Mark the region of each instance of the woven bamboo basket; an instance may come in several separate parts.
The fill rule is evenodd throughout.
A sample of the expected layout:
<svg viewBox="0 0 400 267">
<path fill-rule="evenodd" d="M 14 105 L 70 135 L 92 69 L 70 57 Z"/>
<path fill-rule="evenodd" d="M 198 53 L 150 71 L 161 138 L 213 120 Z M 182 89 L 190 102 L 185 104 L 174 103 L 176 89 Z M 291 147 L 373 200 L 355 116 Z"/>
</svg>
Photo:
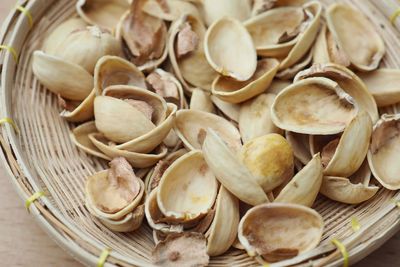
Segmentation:
<svg viewBox="0 0 400 267">
<path fill-rule="evenodd" d="M 20 131 L 15 131 L 11 124 L 3 123 L 0 128 L 0 160 L 5 163 L 7 172 L 21 198 L 25 201 L 38 192 L 46 192 L 43 196 L 33 201 L 29 208 L 31 214 L 42 228 L 64 249 L 81 262 L 90 266 L 95 266 L 106 249 L 111 250 L 103 266 L 151 266 L 150 259 L 152 249 L 154 245 L 150 228 L 145 225 L 132 234 L 121 234 L 112 232 L 90 215 L 84 204 L 84 181 L 87 176 L 106 167 L 106 162 L 87 155 L 74 146 L 69 136 L 70 125 L 59 117 L 56 97 L 43 88 L 35 78 L 31 69 L 32 51 L 39 49 L 44 35 L 66 19 L 76 14 L 74 0 L 25 0 L 18 3 L 22 8 L 15 8 L 7 18 L 1 30 L 0 43 L 6 46 L 0 57 L 1 74 L 0 109 L 0 119 L 8 117 L 14 120 Z M 323 216 L 326 225 L 322 241 L 317 248 L 295 258 L 271 265 L 276 266 L 330 266 L 343 266 L 344 259 L 340 250 L 331 243 L 332 237 L 340 240 L 348 252 L 350 263 L 355 263 L 380 246 L 400 228 L 400 209 L 395 201 L 400 201 L 400 193 L 382 188 L 373 199 L 359 205 L 349 205 L 341 204 L 320 196 L 313 207 Z M 361 10 L 371 21 L 386 43 L 387 52 L 382 64 L 386 67 L 400 68 L 400 17 L 396 17 L 396 10 L 399 14 L 400 2 L 396 0 L 347 0 L 346 2 Z M 225 255 L 212 258 L 209 266 L 257 266 L 257 263 L 242 251 L 231 249 Z M 351 218 L 356 218 L 362 227 L 355 232 L 350 225 Z M 395 113 L 400 106 L 392 106 L 383 112 Z M 324 0 L 326 4 L 338 1 Z"/>
</svg>

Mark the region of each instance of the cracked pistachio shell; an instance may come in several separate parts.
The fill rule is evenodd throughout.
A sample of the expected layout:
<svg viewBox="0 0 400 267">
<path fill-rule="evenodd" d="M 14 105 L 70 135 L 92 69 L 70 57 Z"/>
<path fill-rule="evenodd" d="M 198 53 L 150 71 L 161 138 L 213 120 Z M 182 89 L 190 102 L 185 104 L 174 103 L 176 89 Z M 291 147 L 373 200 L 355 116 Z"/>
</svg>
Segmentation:
<svg viewBox="0 0 400 267">
<path fill-rule="evenodd" d="M 195 5 L 189 2 L 181 0 L 166 0 L 162 1 L 156 0 L 147 0 L 143 6 L 143 11 L 155 17 L 168 21 L 174 21 L 178 19 L 183 15 L 189 14 L 198 18 L 201 18 L 201 14 Z"/>
<path fill-rule="evenodd" d="M 323 77 L 328 78 L 334 81 L 348 94 L 354 99 L 357 105 L 360 110 L 364 110 L 368 112 L 374 124 L 379 118 L 378 109 L 375 101 L 372 95 L 368 90 L 365 84 L 359 77 L 346 67 L 332 63 L 327 63 L 325 64 L 315 64 L 308 69 L 302 71 L 297 74 L 294 80 L 295 82 L 304 79 L 312 77 Z"/>
<path fill-rule="evenodd" d="M 209 26 L 216 21 L 224 17 L 231 17 L 236 19 L 240 21 L 244 21 L 250 17 L 251 13 L 251 5 L 250 1 L 236 0 L 203 0 L 202 4 L 204 11 L 204 16 L 206 24 Z"/>
<path fill-rule="evenodd" d="M 164 173 L 158 186 L 157 201 L 159 208 L 166 218 L 170 218 L 178 222 L 184 222 L 197 220 L 206 215 L 213 207 L 218 191 L 218 183 L 213 173 L 204 159 L 201 151 L 193 151 L 184 155 L 172 163 L 172 164 Z"/>
<path fill-rule="evenodd" d="M 191 150 L 201 149 L 202 145 L 207 134 L 208 128 L 212 129 L 219 134 L 224 141 L 227 142 L 229 147 L 236 151 L 238 151 L 241 147 L 241 140 L 240 133 L 234 125 L 225 119 L 214 114 L 196 110 L 179 110 L 176 115 L 175 126 L 175 131 L 186 147 Z"/>
<path fill-rule="evenodd" d="M 169 56 L 174 72 L 186 90 L 190 93 L 196 88 L 199 88 L 204 90 L 211 91 L 211 85 L 218 73 L 211 67 L 206 58 L 204 48 L 204 38 L 206 31 L 204 24 L 200 19 L 191 15 L 181 16 L 180 19 L 172 23 L 170 29 L 170 37 L 168 43 L 168 50 Z M 198 38 L 199 42 L 195 50 L 183 56 L 179 57 L 177 55 L 176 50 L 179 34 L 188 22 L 191 28 Z M 196 65 L 196 69 L 192 67 Z"/>
<path fill-rule="evenodd" d="M 209 92 L 205 92 L 204 90 L 196 88 L 192 92 L 191 98 L 190 101 L 190 108 L 191 110 L 195 110 L 202 111 L 210 113 L 215 113 L 215 108 L 211 99 L 211 95 Z"/>
<path fill-rule="evenodd" d="M 398 163 L 398 158 L 400 147 L 400 115 L 396 114 L 392 115 L 384 114 L 378 122 L 374 125 L 368 156 L 368 163 L 375 178 L 386 188 L 390 190 L 396 190 L 400 189 L 400 180 L 399 176 L 400 170 L 400 166 Z"/>
<path fill-rule="evenodd" d="M 395 104 L 400 102 L 400 69 L 378 69 L 370 72 L 358 73 L 358 75 L 366 85 L 368 89 L 371 93 L 377 103 L 378 107 L 382 107 Z"/>
<path fill-rule="evenodd" d="M 119 19 L 123 14 L 123 13 L 129 9 L 129 0 L 78 0 L 76 4 L 76 10 L 83 20 L 92 25 L 97 25 L 108 30 L 113 31 L 117 24 Z"/>
<path fill-rule="evenodd" d="M 274 202 L 281 203 L 289 203 L 298 204 L 310 207 L 312 206 L 317 196 L 321 186 L 323 175 L 323 169 L 320 154 L 316 154 L 310 162 L 292 178 L 292 179 L 282 190 L 275 199 Z"/>
<path fill-rule="evenodd" d="M 229 120 L 231 120 L 238 123 L 240 110 L 241 105 L 239 104 L 235 104 L 227 102 L 214 95 L 211 95 L 211 99 L 213 103 L 217 108 L 217 112 L 222 112 L 216 114 L 221 114 L 221 113 Z"/>
<path fill-rule="evenodd" d="M 307 252 L 317 247 L 322 238 L 324 223 L 322 217 L 315 210 L 301 205 L 284 203 L 270 203 L 257 206 L 249 210 L 241 220 L 239 225 L 238 236 L 241 243 L 244 247 L 249 255 L 253 257 L 261 255 L 263 263 L 268 262 L 274 262 L 294 257 L 301 253 Z"/>
<path fill-rule="evenodd" d="M 336 201 L 348 204 L 358 204 L 366 201 L 371 198 L 376 194 L 380 187 L 374 185 L 370 185 L 371 174 L 371 170 L 369 169 L 368 162 L 366 160 L 363 164 L 358 171 L 348 178 L 343 177 L 329 176 L 324 176 L 322 182 L 320 193 L 329 198 Z"/>
<path fill-rule="evenodd" d="M 73 110 L 69 110 L 65 109 L 60 113 L 60 116 L 70 122 L 84 122 L 90 120 L 94 117 L 94 108 L 95 90 L 93 89 L 91 93 L 81 102 Z"/>
<path fill-rule="evenodd" d="M 218 195 L 216 202 L 216 210 L 213 221 L 207 234 L 206 233 L 207 241 L 207 254 L 211 256 L 217 256 L 222 254 L 226 252 L 231 246 L 236 239 L 240 216 L 239 215 L 239 202 L 237 198 L 233 195 L 223 186 L 221 186 Z"/>
<path fill-rule="evenodd" d="M 270 192 L 284 182 L 292 178 L 294 170 L 294 163 L 293 150 L 285 138 L 278 134 L 268 134 L 250 140 L 243 145 L 240 155 L 240 158 L 242 162 L 248 169 L 266 193 Z"/>
<path fill-rule="evenodd" d="M 38 80 L 49 90 L 57 95 L 59 95 L 63 98 L 70 100 L 84 100 L 89 95 L 93 88 L 93 76 L 82 67 L 76 64 L 65 61 L 57 57 L 48 55 L 41 51 L 35 51 L 33 54 L 33 61 L 32 66 L 33 72 Z"/>
<path fill-rule="evenodd" d="M 271 109 L 271 114 L 272 120 L 279 128 L 299 133 L 308 134 L 335 134 L 343 131 L 350 122 L 358 113 L 358 108 L 353 98 L 348 94 L 335 82 L 326 78 L 318 77 L 320 78 L 310 78 L 299 81 L 285 88 L 276 98 Z"/>
<path fill-rule="evenodd" d="M 298 40 L 298 36 L 289 41 L 284 42 L 280 42 L 280 38 L 286 34 L 294 31 L 304 22 L 304 13 L 302 7 L 281 7 L 272 9 L 253 17 L 243 23 L 251 35 L 257 51 L 257 54 L 261 56 L 278 57 L 283 57 L 287 56 Z"/>
<path fill-rule="evenodd" d="M 257 54 L 251 36 L 241 22 L 235 19 L 228 17 L 224 17 L 214 22 L 207 30 L 204 40 L 205 55 L 210 65 L 220 74 L 234 79 L 238 81 L 245 81 L 251 78 L 255 73 L 257 66 Z"/>
<path fill-rule="evenodd" d="M 240 108 L 239 119 L 239 128 L 242 139 L 245 143 L 254 138 L 262 136 L 266 134 L 273 133 L 280 133 L 283 131 L 274 125 L 271 118 L 271 107 L 275 99 L 276 95 L 272 94 L 262 94 L 254 98 L 243 103 Z"/>
<path fill-rule="evenodd" d="M 227 102 L 234 103 L 240 103 L 250 99 L 260 94 L 266 90 L 269 86 L 278 70 L 279 65 L 279 61 L 275 59 L 271 58 L 272 59 L 265 59 L 259 60 L 257 64 L 257 68 L 253 76 L 249 80 L 241 82 L 227 77 L 222 76 L 218 76 L 214 81 L 212 87 L 212 93 L 219 98 Z"/>
<path fill-rule="evenodd" d="M 117 85 L 128 85 L 138 87 L 143 89 L 147 89 L 147 87 L 144 75 L 135 65 L 124 59 L 119 57 L 113 56 L 103 56 L 97 63 L 95 68 L 94 79 L 94 84 L 96 92 L 96 95 L 101 95 L 104 89 L 110 86 Z"/>
<path fill-rule="evenodd" d="M 208 165 L 220 183 L 235 196 L 242 201 L 253 206 L 269 201 L 267 196 L 260 185 L 258 184 L 256 179 L 247 168 L 244 164 L 241 163 L 239 158 L 217 134 L 214 130 L 209 129 L 203 145 L 203 151 L 204 157 Z"/>
<path fill-rule="evenodd" d="M 321 152 L 322 161 L 324 166 L 324 175 L 331 176 L 348 177 L 355 173 L 361 166 L 367 154 L 372 132 L 372 123 L 369 115 L 365 112 L 361 112 L 353 119 L 345 129 L 339 140 L 335 139 L 326 145 L 319 151 L 313 151 L 316 152 Z M 312 142 L 316 143 L 320 142 L 318 136 L 312 136 L 311 138 Z M 312 144 L 313 147 L 318 146 L 322 147 L 317 144 Z"/>
<path fill-rule="evenodd" d="M 128 214 L 132 212 L 141 202 L 142 198 L 144 194 L 144 184 L 142 180 L 138 178 L 136 178 L 139 184 L 140 188 L 138 193 L 131 203 L 130 203 L 125 207 L 121 210 L 115 213 L 106 213 L 100 210 L 96 205 L 96 198 L 100 196 L 96 196 L 96 192 L 95 188 L 97 183 L 104 187 L 112 187 L 108 181 L 108 174 L 109 170 L 105 170 L 88 177 L 85 188 L 86 196 L 86 204 L 90 209 L 93 213 L 94 216 L 101 218 L 113 220 L 119 220 L 124 218 Z M 113 188 L 113 190 L 121 190 L 118 188 Z"/>
<path fill-rule="evenodd" d="M 362 71 L 370 71 L 378 68 L 379 64 L 385 53 L 385 46 L 383 41 L 379 34 L 375 31 L 374 26 L 361 12 L 344 3 L 334 3 L 327 9 L 326 16 L 327 22 L 329 29 L 338 45 L 346 54 L 352 65 L 356 68 Z"/>
</svg>

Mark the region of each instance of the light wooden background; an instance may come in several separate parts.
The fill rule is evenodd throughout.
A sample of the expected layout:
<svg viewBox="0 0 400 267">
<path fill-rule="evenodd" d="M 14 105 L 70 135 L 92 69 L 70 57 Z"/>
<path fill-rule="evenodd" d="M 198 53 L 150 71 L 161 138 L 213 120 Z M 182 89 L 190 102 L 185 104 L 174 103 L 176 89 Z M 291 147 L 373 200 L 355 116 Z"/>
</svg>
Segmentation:
<svg viewBox="0 0 400 267">
<path fill-rule="evenodd" d="M 77 267 L 82 265 L 75 261 L 64 251 L 57 246 L 31 219 L 24 207 L 23 201 L 18 197 L 6 175 L 2 163 L 0 165 L 0 254 L 1 266 L 16 266 L 45 267 L 62 266 Z M 357 267 L 374 266 L 372 267 L 383 267 L 400 266 L 400 232 L 394 237 L 385 244 L 385 245 L 362 261 L 355 265 Z M 0 0 L 0 25 L 10 9 L 15 4 L 16 0 Z"/>
</svg>

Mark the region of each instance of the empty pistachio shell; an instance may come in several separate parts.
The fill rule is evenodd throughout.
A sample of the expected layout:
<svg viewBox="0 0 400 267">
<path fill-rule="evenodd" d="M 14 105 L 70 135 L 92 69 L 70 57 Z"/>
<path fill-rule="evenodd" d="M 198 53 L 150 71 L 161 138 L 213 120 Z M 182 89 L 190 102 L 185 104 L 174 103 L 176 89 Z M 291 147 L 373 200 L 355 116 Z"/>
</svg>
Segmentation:
<svg viewBox="0 0 400 267">
<path fill-rule="evenodd" d="M 245 81 L 251 78 L 255 73 L 257 65 L 257 55 L 251 36 L 240 22 L 232 18 L 226 17 L 214 22 L 208 29 L 205 36 L 205 54 L 209 63 L 218 73 L 235 79 L 239 81 Z"/>
<path fill-rule="evenodd" d="M 277 96 L 272 106 L 272 121 L 280 128 L 298 133 L 311 134 L 333 134 L 341 132 L 357 114 L 358 108 L 353 98 L 348 94 L 335 82 L 326 78 L 309 78 L 297 82 L 286 88 Z"/>
<path fill-rule="evenodd" d="M 383 40 L 374 29 L 374 27 L 368 19 L 359 11 L 346 4 L 340 3 L 336 3 L 327 8 L 327 22 L 329 29 L 339 46 L 346 54 L 353 66 L 364 71 L 370 71 L 377 68 L 381 60 L 385 53 L 385 48 Z"/>
<path fill-rule="evenodd" d="M 191 150 L 197 149 L 201 149 L 202 145 L 207 134 L 207 130 L 210 128 L 217 132 L 225 142 L 227 142 L 229 146 L 237 152 L 241 146 L 240 134 L 236 127 L 234 126 L 228 121 L 223 118 L 213 114 L 195 110 L 181 110 L 177 112 L 175 123 L 175 129 L 178 135 L 185 145 L 185 146 Z"/>
<path fill-rule="evenodd" d="M 379 189 L 379 187 L 373 185 L 369 185 L 371 177 L 371 172 L 368 165 L 368 161 L 365 161 L 358 171 L 348 178 L 331 176 L 324 176 L 321 187 L 320 192 L 321 193 L 329 198 L 343 203 L 352 204 L 358 204 L 367 200 L 374 196 Z"/>
<path fill-rule="evenodd" d="M 129 9 L 129 0 L 112 0 L 108 1 L 98 0 L 79 0 L 76 4 L 76 8 L 79 15 L 88 23 L 93 25 L 97 25 L 103 28 L 105 28 L 111 31 L 117 26 L 118 20 L 122 15 L 125 11 Z"/>
<path fill-rule="evenodd" d="M 238 119 L 240 133 L 244 142 L 246 142 L 254 138 L 262 136 L 266 134 L 273 133 L 278 133 L 283 132 L 272 122 L 271 115 L 271 107 L 274 101 L 276 96 L 272 94 L 262 94 L 242 104 L 240 109 L 239 120 Z"/>
<path fill-rule="evenodd" d="M 143 89 L 147 89 L 145 78 L 142 72 L 134 65 L 128 61 L 122 58 L 114 56 L 103 56 L 97 63 L 95 68 L 94 79 L 94 84 L 96 91 L 96 95 L 101 95 L 104 89 L 110 86 L 115 85 L 129 85 L 141 88 Z"/>
<path fill-rule="evenodd" d="M 379 69 L 371 72 L 359 73 L 358 75 L 363 81 L 373 96 L 378 106 L 381 107 L 395 104 L 400 102 L 400 69 Z"/>
<path fill-rule="evenodd" d="M 317 196 L 321 186 L 323 175 L 323 168 L 321 162 L 321 158 L 319 154 L 316 154 L 310 162 L 301 170 L 296 174 L 290 182 L 286 185 L 275 199 L 274 202 L 299 204 L 310 207 L 312 206 Z"/>
<path fill-rule="evenodd" d="M 224 17 L 229 16 L 238 20 L 243 21 L 250 17 L 251 9 L 250 1 L 234 0 L 203 0 L 202 3 L 204 11 L 204 15 L 205 19 L 207 25 L 211 25 L 214 22 Z"/>
<path fill-rule="evenodd" d="M 95 90 L 93 89 L 91 93 L 77 106 L 70 110 L 66 107 L 60 114 L 60 116 L 71 122 L 82 122 L 87 121 L 93 118 L 94 116 L 94 108 Z"/>
<path fill-rule="evenodd" d="M 235 240 L 237 233 L 238 226 L 239 222 L 239 202 L 237 198 L 228 191 L 225 187 L 221 186 L 219 192 L 216 202 L 216 211 L 210 228 L 208 232 L 207 243 L 207 254 L 211 256 L 217 256 L 222 254 L 226 252 L 230 247 Z"/>
<path fill-rule="evenodd" d="M 242 82 L 238 81 L 222 76 L 217 77 L 214 81 L 212 87 L 212 93 L 221 99 L 228 102 L 233 103 L 240 103 L 260 94 L 268 88 L 272 81 L 278 69 L 279 65 L 279 61 L 275 59 L 263 59 L 257 62 L 257 68 L 253 76 L 249 80 Z"/>
<path fill-rule="evenodd" d="M 35 51 L 33 54 L 33 61 L 32 65 L 33 71 L 38 80 L 48 89 L 54 93 L 66 99 L 73 100 L 83 100 L 89 95 L 93 88 L 93 76 L 82 67 L 76 64 L 67 62 L 59 58 L 48 55 L 41 51 Z"/>
<path fill-rule="evenodd" d="M 311 67 L 298 73 L 293 81 L 298 81 L 302 79 L 313 77 L 325 77 L 330 79 L 334 81 L 348 94 L 354 99 L 358 106 L 360 110 L 364 110 L 368 112 L 371 118 L 374 123 L 379 119 L 378 109 L 375 101 L 373 97 L 361 79 L 349 69 L 343 66 L 331 63 L 324 64 L 315 64 Z"/>
<path fill-rule="evenodd" d="M 322 217 L 314 210 L 303 206 L 294 204 L 273 203 L 269 203 L 254 207 L 248 211 L 244 217 L 240 220 L 238 235 L 240 241 L 250 256 L 261 256 L 264 261 L 273 262 L 295 257 L 299 254 L 309 251 L 316 247 L 322 239 L 324 225 Z"/>
<path fill-rule="evenodd" d="M 177 159 L 165 172 L 162 177 L 158 188 L 157 199 L 158 205 L 160 209 L 165 216 L 178 221 L 186 221 L 195 220 L 209 212 L 214 204 L 217 195 L 218 187 L 217 180 L 205 161 L 201 152 L 197 151 L 192 151 Z"/>
<path fill-rule="evenodd" d="M 264 192 L 262 188 L 257 182 L 245 165 L 241 163 L 239 159 L 236 155 L 218 135 L 215 131 L 209 129 L 206 134 L 206 137 L 203 146 L 204 157 L 208 165 L 218 180 L 225 187 L 234 195 L 239 199 L 244 202 L 251 205 L 257 205 L 268 201 L 268 197 Z"/>
<path fill-rule="evenodd" d="M 168 43 L 168 51 L 171 64 L 177 77 L 183 85 L 185 89 L 191 92 L 195 88 L 200 88 L 204 90 L 211 90 L 211 85 L 217 74 L 207 61 L 204 50 L 204 38 L 206 31 L 204 24 L 199 18 L 189 15 L 187 15 L 172 23 L 170 29 L 170 37 Z M 196 69 L 192 67 L 196 65 Z M 183 47 L 180 50 L 179 47 Z"/>
<path fill-rule="evenodd" d="M 373 130 L 371 143 L 368 154 L 368 163 L 375 178 L 386 188 L 392 190 L 400 189 L 400 181 L 399 177 L 400 165 L 397 164 L 398 158 L 398 152 L 400 148 L 400 115 L 398 114 L 392 115 L 384 114 L 374 127 Z"/>
<path fill-rule="evenodd" d="M 192 93 L 191 99 L 190 102 L 190 109 L 195 110 L 203 111 L 206 112 L 213 113 L 215 112 L 215 108 L 212 101 L 211 102 L 211 97 L 210 93 L 200 89 L 194 89 Z"/>
<path fill-rule="evenodd" d="M 199 18 L 201 18 L 200 13 L 196 6 L 191 3 L 181 0 L 166 0 L 162 1 L 156 0 L 149 0 L 144 3 L 143 7 L 143 11 L 155 17 L 168 21 L 174 21 L 178 19 L 183 15 L 189 14 Z"/>
<path fill-rule="evenodd" d="M 243 162 L 257 180 L 257 181 L 266 193 L 271 191 L 278 186 L 293 176 L 293 169 L 294 165 L 293 160 L 293 151 L 286 139 L 278 134 L 268 134 L 253 139 L 245 143 L 241 152 L 240 157 Z"/>
</svg>

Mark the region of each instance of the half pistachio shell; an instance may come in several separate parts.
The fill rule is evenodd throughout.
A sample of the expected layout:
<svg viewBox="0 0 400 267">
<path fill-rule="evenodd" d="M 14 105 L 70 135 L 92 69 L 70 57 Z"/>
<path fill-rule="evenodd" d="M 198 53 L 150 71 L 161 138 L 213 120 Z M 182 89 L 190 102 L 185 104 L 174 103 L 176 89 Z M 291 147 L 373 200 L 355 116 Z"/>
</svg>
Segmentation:
<svg viewBox="0 0 400 267">
<path fill-rule="evenodd" d="M 245 143 L 254 138 L 262 136 L 266 134 L 273 133 L 280 133 L 283 131 L 274 125 L 271 118 L 271 107 L 274 101 L 276 96 L 273 94 L 261 94 L 253 99 L 249 100 L 241 105 L 239 116 L 239 128 L 242 139 Z"/>
<path fill-rule="evenodd" d="M 278 70 L 279 65 L 279 61 L 275 59 L 263 59 L 257 62 L 257 68 L 253 76 L 248 80 L 243 82 L 237 81 L 231 78 L 220 76 L 215 79 L 212 86 L 212 93 L 221 99 L 228 102 L 233 103 L 239 103 L 243 102 L 260 94 L 266 90 L 269 86 Z"/>
<path fill-rule="evenodd" d="M 190 108 L 191 110 L 195 110 L 202 111 L 210 113 L 215 113 L 215 108 L 211 99 L 211 94 L 208 92 L 204 92 L 206 91 L 197 88 L 193 90 L 192 95 L 190 101 Z"/>
<path fill-rule="evenodd" d="M 251 36 L 241 23 L 237 20 L 228 17 L 224 17 L 214 22 L 208 29 L 205 36 L 205 55 L 210 65 L 221 75 L 230 77 L 239 81 L 245 81 L 251 78 L 255 73 L 257 66 L 257 55 Z"/>
<path fill-rule="evenodd" d="M 399 177 L 400 167 L 397 163 L 398 159 L 398 152 L 400 149 L 400 115 L 398 114 L 392 115 L 384 114 L 374 127 L 372 135 L 370 148 L 368 154 L 368 163 L 375 178 L 386 188 L 392 190 L 396 190 L 400 189 L 400 181 Z"/>
<path fill-rule="evenodd" d="M 239 132 L 235 126 L 225 119 L 214 114 L 195 110 L 181 110 L 177 112 L 175 123 L 175 129 L 178 135 L 188 149 L 193 150 L 201 148 L 206 137 L 208 129 L 212 129 L 218 133 L 225 142 L 227 142 L 228 146 L 237 152 L 241 147 L 241 138 Z"/>
<path fill-rule="evenodd" d="M 161 180 L 158 188 L 157 199 L 158 205 L 160 209 L 165 216 L 177 221 L 188 221 L 197 220 L 209 212 L 214 204 L 217 195 L 218 187 L 218 183 L 212 171 L 211 171 L 203 157 L 202 152 L 198 151 L 192 151 L 177 159 L 165 172 Z"/>
<path fill-rule="evenodd" d="M 101 95 L 104 89 L 110 86 L 115 85 L 129 85 L 137 87 L 144 89 L 148 89 L 147 88 L 144 75 L 135 65 L 124 59 L 119 57 L 113 56 L 103 56 L 97 63 L 95 68 L 94 79 L 94 84 L 96 92 L 96 95 Z"/>
<path fill-rule="evenodd" d="M 110 0 L 106 1 L 102 0 L 79 0 L 76 4 L 76 8 L 79 15 L 88 23 L 92 25 L 97 25 L 103 28 L 105 28 L 111 31 L 114 30 L 118 22 L 118 20 L 122 15 L 123 13 L 129 9 L 129 0 Z"/>
<path fill-rule="evenodd" d="M 368 112 L 371 118 L 374 123 L 379 119 L 378 109 L 375 101 L 373 97 L 361 79 L 349 69 L 343 66 L 331 63 L 324 64 L 315 64 L 308 69 L 302 71 L 297 74 L 294 80 L 295 82 L 306 78 L 315 77 L 325 77 L 330 79 L 334 81 L 348 94 L 354 99 L 358 106 L 360 110 L 364 110 Z"/>
<path fill-rule="evenodd" d="M 244 202 L 251 205 L 257 205 L 268 201 L 268 197 L 264 192 L 262 188 L 257 182 L 256 178 L 252 175 L 245 165 L 241 163 L 235 152 L 230 149 L 220 136 L 219 137 L 215 131 L 209 129 L 206 134 L 207 134 L 203 145 L 203 149 L 204 157 L 208 165 L 219 181 L 225 187 L 234 195 L 239 199 Z"/>
<path fill-rule="evenodd" d="M 274 202 L 287 203 L 299 204 L 310 207 L 312 206 L 317 196 L 321 186 L 323 175 L 323 169 L 320 155 L 316 154 L 310 162 L 301 170 L 296 174 L 293 178 L 282 190 L 275 199 Z"/>
<path fill-rule="evenodd" d="M 376 69 L 378 66 L 385 53 L 385 46 L 383 41 L 379 34 L 374 29 L 374 27 L 370 21 L 359 11 L 344 3 L 335 3 L 328 8 L 326 17 L 328 26 L 336 41 L 339 46 L 346 54 L 353 66 L 358 69 L 364 71 L 370 71 Z"/>
<path fill-rule="evenodd" d="M 335 82 L 326 78 L 309 78 L 294 83 L 283 90 L 276 98 L 271 109 L 272 121 L 280 128 L 290 131 L 306 134 L 335 134 L 343 131 L 344 129 L 357 114 L 358 108 L 353 98 L 348 94 Z"/>
<path fill-rule="evenodd" d="M 343 177 L 329 176 L 324 176 L 321 187 L 320 193 L 333 200 L 348 204 L 358 204 L 362 202 L 366 201 L 371 198 L 376 194 L 379 189 L 379 186 L 370 185 L 371 171 L 366 160 L 364 162 L 358 171 L 348 178 Z"/>
<path fill-rule="evenodd" d="M 91 93 L 81 102 L 70 110 L 66 108 L 60 114 L 60 116 L 66 119 L 67 121 L 72 122 L 84 122 L 89 120 L 93 118 L 94 116 L 94 108 L 95 90 L 93 89 Z"/>
<path fill-rule="evenodd" d="M 219 1 L 211 0 L 203 0 L 202 3 L 206 24 L 210 26 L 211 24 L 220 19 L 228 16 L 236 19 L 240 21 L 243 21 L 250 17 L 251 11 L 251 6 L 250 1 L 234 0 L 217 0 Z"/>
<path fill-rule="evenodd" d="M 82 67 L 76 64 L 68 62 L 54 56 L 48 55 L 41 51 L 35 51 L 33 54 L 33 62 L 32 64 L 33 72 L 39 81 L 48 89 L 52 92 L 68 100 L 84 100 L 89 95 L 93 88 L 93 76 Z"/>
<path fill-rule="evenodd" d="M 204 24 L 199 18 L 191 15 L 185 15 L 171 24 L 170 31 L 170 37 L 168 43 L 168 50 L 170 61 L 176 75 L 186 90 L 190 93 L 196 88 L 211 91 L 211 86 L 213 81 L 217 75 L 217 72 L 211 67 L 206 58 L 203 44 L 206 31 Z M 187 54 L 180 55 L 177 49 L 185 44 L 191 44 L 190 50 L 186 50 Z M 196 69 L 192 67 L 196 65 Z"/>
<path fill-rule="evenodd" d="M 371 72 L 358 73 L 358 75 L 363 81 L 373 96 L 379 108 L 390 105 L 397 104 L 400 100 L 400 69 L 379 69 Z"/>
<path fill-rule="evenodd" d="M 317 246 L 322 238 L 324 225 L 322 217 L 314 210 L 297 204 L 269 203 L 254 207 L 248 211 L 244 217 L 240 220 L 238 235 L 240 241 L 250 256 L 257 257 L 263 262 L 274 262 L 294 257 L 301 253 L 311 250 Z"/>
</svg>

